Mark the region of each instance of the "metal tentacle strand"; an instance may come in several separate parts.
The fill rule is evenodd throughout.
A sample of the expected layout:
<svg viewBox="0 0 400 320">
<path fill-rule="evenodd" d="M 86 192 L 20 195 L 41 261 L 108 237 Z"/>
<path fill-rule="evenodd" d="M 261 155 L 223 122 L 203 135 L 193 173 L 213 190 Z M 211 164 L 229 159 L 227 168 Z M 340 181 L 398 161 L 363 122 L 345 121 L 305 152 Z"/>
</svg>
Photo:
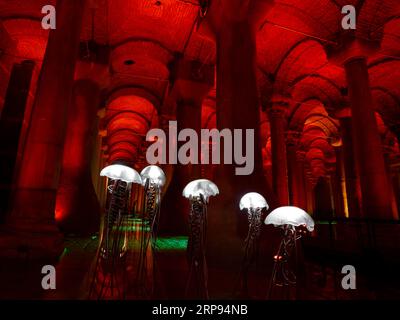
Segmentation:
<svg viewBox="0 0 400 320">
<path fill-rule="evenodd" d="M 249 270 L 252 265 L 256 260 L 258 255 L 259 247 L 259 240 L 261 229 L 261 220 L 262 208 L 248 208 L 248 216 L 249 228 L 247 236 L 245 240 L 245 251 L 242 263 L 240 276 L 241 292 L 246 293 L 248 292 L 248 276 Z"/>
<path fill-rule="evenodd" d="M 207 204 L 203 195 L 191 198 L 191 210 L 189 216 L 189 229 L 188 252 L 189 274 L 186 287 L 186 297 L 193 280 L 196 287 L 198 297 L 207 299 L 209 298 L 208 291 L 208 275 L 205 249 L 206 245 L 207 212 Z"/>
<path fill-rule="evenodd" d="M 137 281 L 138 281 L 139 293 L 142 297 L 147 297 L 151 296 L 154 290 L 155 263 L 157 232 L 160 210 L 161 191 L 158 185 L 154 183 L 152 183 L 148 180 L 145 186 L 145 193 L 146 197 L 144 215 L 142 223 L 141 241 L 141 245 L 139 257 Z M 151 253 L 153 268 L 152 267 L 153 281 L 146 281 L 150 275 L 150 271 L 148 267 L 148 258 L 149 243 L 151 243 Z"/>
<path fill-rule="evenodd" d="M 296 241 L 302 237 L 298 235 L 295 227 L 291 225 L 283 225 L 283 237 L 280 243 L 277 253 L 274 257 L 274 264 L 268 292 L 268 298 L 271 299 L 272 297 L 273 290 L 278 287 L 282 288 L 282 292 L 283 298 L 289 298 L 290 292 L 290 288 L 296 286 L 296 275 L 291 265 L 292 261 L 291 259 L 293 252 L 296 252 Z"/>
<path fill-rule="evenodd" d="M 112 185 L 108 187 L 109 192 L 111 196 L 108 209 L 104 218 L 104 226 L 101 240 L 97 254 L 95 266 L 89 293 L 89 298 L 105 299 L 106 298 L 123 298 L 125 289 L 123 284 L 124 270 L 124 261 L 127 248 L 126 243 L 126 231 L 122 228 L 127 216 L 127 203 L 130 187 L 128 183 L 120 180 L 114 180 Z"/>
</svg>

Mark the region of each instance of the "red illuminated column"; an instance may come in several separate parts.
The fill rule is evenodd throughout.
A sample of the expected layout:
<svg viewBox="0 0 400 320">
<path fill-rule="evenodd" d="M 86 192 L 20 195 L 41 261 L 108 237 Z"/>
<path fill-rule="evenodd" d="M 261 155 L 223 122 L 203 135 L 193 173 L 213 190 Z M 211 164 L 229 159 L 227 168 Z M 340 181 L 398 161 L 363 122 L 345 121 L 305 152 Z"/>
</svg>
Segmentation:
<svg viewBox="0 0 400 320">
<path fill-rule="evenodd" d="M 174 73 L 177 76 L 170 94 L 171 99 L 176 105 L 176 116 L 178 133 L 185 129 L 193 129 L 197 134 L 197 147 L 198 145 L 196 160 L 200 163 L 201 159 L 201 138 L 200 140 L 203 101 L 207 96 L 209 92 L 214 85 L 215 73 L 215 67 L 198 63 L 200 62 L 182 59 L 176 63 L 176 69 Z M 182 190 L 190 181 L 201 178 L 201 164 L 184 164 L 178 162 L 174 167 L 174 173 L 166 194 L 166 199 L 163 203 L 166 214 L 161 218 L 163 223 L 163 229 L 167 232 L 178 234 L 186 234 L 188 229 L 188 218 L 189 208 L 187 199 L 182 197 Z M 170 143 L 176 143 L 179 149 L 185 142 L 171 141 L 173 137 L 169 137 Z M 171 159 L 171 154 L 168 158 Z"/>
<path fill-rule="evenodd" d="M 164 231 L 175 234 L 186 234 L 188 229 L 188 221 L 189 205 L 188 200 L 181 196 L 184 188 L 190 181 L 201 178 L 200 165 L 192 164 L 183 165 L 178 162 L 174 167 L 175 167 L 171 183 L 166 194 L 166 200 L 164 201 L 165 211 L 168 215 L 164 215 L 163 220 Z M 185 100 L 179 99 L 177 102 L 177 118 L 178 134 L 183 129 L 189 128 L 195 130 L 198 134 L 200 140 L 201 120 L 201 110 L 202 100 Z M 178 148 L 184 144 L 184 142 L 177 142 Z M 198 157 L 200 154 L 198 149 L 198 151 Z M 170 143 L 172 142 L 170 138 Z"/>
<path fill-rule="evenodd" d="M 297 150 L 296 155 L 296 162 L 298 170 L 297 169 L 298 175 L 297 174 L 298 184 L 298 204 L 300 208 L 306 209 L 307 207 L 307 197 L 306 193 L 307 191 L 305 175 L 305 164 L 306 158 L 305 160 L 306 152 L 303 150 Z"/>
<path fill-rule="evenodd" d="M 74 84 L 73 97 L 68 112 L 68 118 L 67 131 L 64 148 L 63 164 L 61 173 L 59 189 L 57 194 L 56 213 L 56 219 L 63 230 L 77 234 L 83 234 L 96 231 L 99 227 L 99 218 L 100 208 L 91 177 L 91 161 L 93 153 L 93 148 L 97 132 L 96 120 L 100 94 L 100 89 L 95 83 L 89 80 L 79 80 Z"/>
<path fill-rule="evenodd" d="M 199 139 L 198 146 L 200 146 L 201 119 L 201 110 L 202 100 L 177 100 L 177 115 L 178 133 L 183 129 L 188 128 L 195 130 L 197 134 Z M 177 164 L 177 172 L 181 186 L 185 187 L 187 183 L 188 183 L 192 180 L 201 178 L 200 165 L 192 165 L 194 164 L 183 165 Z M 200 147 L 198 150 L 198 159 L 200 162 Z M 178 143 L 178 146 L 182 144 L 184 143 Z"/>
<path fill-rule="evenodd" d="M 285 127 L 286 125 L 284 108 L 275 106 L 269 111 L 269 115 L 271 131 L 271 144 L 272 166 L 272 170 L 273 188 L 277 196 L 280 205 L 287 205 L 289 200 L 288 187 L 287 162 L 285 134 Z"/>
<path fill-rule="evenodd" d="M 296 154 L 301 136 L 301 132 L 295 132 L 291 131 L 287 133 L 287 144 L 286 148 L 287 152 L 288 170 L 288 174 L 290 190 L 290 204 L 299 207 L 304 208 L 304 202 L 302 201 L 304 189 L 304 185 L 302 185 L 301 170 L 300 164 L 297 160 Z"/>
<path fill-rule="evenodd" d="M 373 101 L 371 94 L 367 64 L 365 57 L 357 57 L 346 61 L 344 65 L 346 74 L 351 104 L 353 132 L 354 143 L 357 165 L 359 170 L 362 195 L 362 211 L 366 217 L 388 219 L 392 218 L 390 196 L 381 143 L 374 112 Z"/>
<path fill-rule="evenodd" d="M 55 205 L 61 167 L 65 134 L 67 108 L 73 84 L 75 63 L 78 52 L 82 19 L 84 8 L 86 1 L 78 0 L 58 0 L 57 5 L 57 29 L 50 32 L 49 38 L 33 109 L 31 122 L 23 155 L 21 168 L 9 223 L 19 230 L 26 230 L 29 234 L 40 231 L 42 235 L 40 242 L 30 241 L 26 244 L 33 247 L 37 244 L 41 249 L 58 251 L 61 241 L 54 240 L 54 236 L 58 238 L 55 223 Z M 47 244 L 46 239 L 50 240 Z"/>
<path fill-rule="evenodd" d="M 344 167 L 346 189 L 348 210 L 349 217 L 361 217 L 361 212 L 360 208 L 361 206 L 361 191 L 360 182 L 356 165 L 355 161 L 353 137 L 352 132 L 352 121 L 350 117 L 341 117 L 340 120 L 340 125 L 342 137 L 342 156 Z"/>
<path fill-rule="evenodd" d="M 334 146 L 335 148 L 336 162 L 334 174 L 334 177 L 332 177 L 333 186 L 333 190 L 335 198 L 335 212 L 337 217 L 348 217 L 348 211 L 346 187 L 345 174 L 344 169 L 343 158 L 342 145 Z"/>
<path fill-rule="evenodd" d="M 201 112 L 202 100 L 177 100 L 177 113 L 178 133 L 183 129 L 188 128 L 195 130 L 200 139 L 201 123 Z M 194 178 L 199 178 L 199 166 L 194 165 L 194 166 L 189 165 L 182 169 L 188 172 L 186 173 L 187 179 Z M 191 181 L 184 181 L 185 184 Z M 200 147 L 198 152 L 200 157 Z M 200 146 L 200 140 L 198 145 Z"/>
<path fill-rule="evenodd" d="M 335 217 L 343 217 L 343 202 L 341 189 L 341 185 L 337 183 L 341 180 L 337 177 L 341 174 L 337 172 L 336 162 L 335 164 L 329 164 L 327 167 L 327 174 L 326 179 L 329 187 L 331 199 L 331 204 L 332 214 L 333 212 Z"/>
<path fill-rule="evenodd" d="M 237 176 L 234 172 L 234 166 L 225 165 L 218 168 L 219 182 L 225 185 L 221 187 L 226 189 L 227 193 L 233 195 L 226 198 L 230 207 L 232 202 L 236 204 L 244 193 L 251 191 L 257 191 L 264 194 L 268 199 L 270 203 L 274 202 L 271 190 L 263 181 L 262 152 L 259 133 L 260 113 L 260 104 L 257 86 L 256 67 L 256 27 L 252 18 L 257 3 L 253 0 L 247 1 L 218 0 L 212 2 L 208 15 L 212 23 L 211 27 L 215 34 L 217 51 L 216 76 L 217 82 L 216 99 L 217 111 L 216 109 L 217 127 L 221 130 L 225 128 L 234 129 L 253 129 L 255 138 L 254 169 L 253 173 L 249 175 Z M 227 221 L 233 221 L 232 214 L 228 214 Z M 267 9 L 259 7 L 260 12 Z"/>
<path fill-rule="evenodd" d="M 251 22 L 250 10 L 257 1 L 241 1 L 221 0 L 212 2 L 207 18 L 211 23 L 211 27 L 215 34 L 217 54 L 216 71 L 217 87 L 216 94 L 216 109 L 217 127 L 220 131 L 225 128 L 232 129 L 253 129 L 255 150 L 254 155 L 254 171 L 249 175 L 235 176 L 235 165 L 221 165 L 216 168 L 216 183 L 220 190 L 220 194 L 216 200 L 210 203 L 210 210 L 218 214 L 210 214 L 208 224 L 209 245 L 207 251 L 210 256 L 209 261 L 220 264 L 225 263 L 231 266 L 234 260 L 239 266 L 242 255 L 241 248 L 247 229 L 246 215 L 239 212 L 238 203 L 244 194 L 251 191 L 263 194 L 272 208 L 277 205 L 273 193 L 263 177 L 261 144 L 259 139 L 260 105 L 257 87 L 256 68 L 256 36 L 255 27 Z M 220 252 L 226 252 L 223 257 Z"/>
<path fill-rule="evenodd" d="M 307 212 L 312 215 L 314 214 L 315 204 L 315 194 L 314 189 L 317 182 L 315 177 L 314 177 L 308 164 L 305 167 L 305 172 L 306 176 L 305 180 L 306 190 L 306 196 Z"/>
</svg>

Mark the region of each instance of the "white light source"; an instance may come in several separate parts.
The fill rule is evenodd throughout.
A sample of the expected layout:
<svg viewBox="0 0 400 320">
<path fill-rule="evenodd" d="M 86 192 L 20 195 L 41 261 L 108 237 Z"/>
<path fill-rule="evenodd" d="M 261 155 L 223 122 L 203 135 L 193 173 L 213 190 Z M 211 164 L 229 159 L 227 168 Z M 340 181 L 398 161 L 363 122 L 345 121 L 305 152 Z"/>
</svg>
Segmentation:
<svg viewBox="0 0 400 320">
<path fill-rule="evenodd" d="M 111 179 L 116 180 L 120 180 L 124 181 L 128 183 L 135 183 L 142 184 L 142 180 L 138 172 L 135 170 L 127 166 L 117 164 L 113 164 L 104 168 L 100 173 L 100 176 L 105 176 Z"/>
<path fill-rule="evenodd" d="M 192 197 L 197 197 L 201 195 L 202 195 L 207 201 L 210 196 L 214 196 L 218 194 L 219 194 L 219 190 L 215 183 L 209 180 L 205 179 L 200 179 L 192 181 L 184 188 L 182 196 L 183 195 L 185 197 L 190 199 Z"/>
<path fill-rule="evenodd" d="M 163 171 L 160 167 L 154 165 L 150 165 L 146 167 L 141 171 L 141 176 L 143 184 L 144 185 L 146 184 L 147 180 L 150 180 L 150 183 L 155 183 L 158 187 L 162 187 L 165 183 L 166 179 L 165 175 Z"/>
<path fill-rule="evenodd" d="M 259 208 L 261 209 L 266 208 L 268 211 L 269 207 L 264 197 L 258 193 L 255 192 L 251 192 L 246 194 L 241 198 L 239 205 L 240 210 L 247 209 L 255 209 Z"/>
<path fill-rule="evenodd" d="M 266 224 L 271 224 L 275 226 L 291 225 L 296 227 L 302 225 L 304 225 L 310 232 L 314 230 L 314 222 L 312 218 L 303 210 L 297 207 L 291 206 L 284 206 L 276 209 L 271 212 L 266 218 L 264 222 Z"/>
</svg>

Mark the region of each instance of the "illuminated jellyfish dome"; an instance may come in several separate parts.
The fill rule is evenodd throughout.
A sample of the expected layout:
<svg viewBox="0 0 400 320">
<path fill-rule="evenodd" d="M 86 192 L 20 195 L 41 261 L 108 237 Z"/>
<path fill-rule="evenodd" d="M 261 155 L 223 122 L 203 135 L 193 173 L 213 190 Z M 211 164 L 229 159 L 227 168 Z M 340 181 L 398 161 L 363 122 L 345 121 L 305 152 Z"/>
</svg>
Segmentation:
<svg viewBox="0 0 400 320">
<path fill-rule="evenodd" d="M 149 179 L 150 183 L 153 183 L 160 187 L 164 186 L 164 185 L 166 181 L 166 177 L 164 172 L 160 167 L 153 165 L 149 165 L 142 170 L 140 175 L 141 175 L 143 185 L 144 185 L 146 184 Z"/>
<path fill-rule="evenodd" d="M 310 232 L 314 230 L 314 221 L 308 213 L 301 209 L 297 207 L 291 206 L 284 206 L 276 209 L 271 212 L 266 218 L 264 222 L 266 225 L 271 224 L 275 226 L 291 225 L 296 227 L 302 225 L 304 225 Z"/>
<path fill-rule="evenodd" d="M 137 171 L 127 166 L 118 164 L 114 164 L 104 168 L 100 173 L 100 176 L 105 176 L 109 178 L 109 179 L 118 180 L 124 181 L 128 183 L 135 183 L 142 184 L 142 180 L 141 177 Z"/>
<path fill-rule="evenodd" d="M 261 209 L 266 208 L 268 211 L 269 207 L 264 197 L 260 194 L 255 192 L 251 192 L 246 194 L 241 198 L 239 205 L 240 210 L 247 209 L 255 209 L 259 208 Z"/>
<path fill-rule="evenodd" d="M 201 195 L 202 195 L 207 201 L 210 196 L 215 196 L 219 194 L 219 190 L 216 184 L 209 180 L 205 179 L 200 179 L 192 181 L 191 182 L 187 184 L 183 191 L 182 195 L 185 197 L 190 199 L 192 197 L 197 197 Z"/>
</svg>

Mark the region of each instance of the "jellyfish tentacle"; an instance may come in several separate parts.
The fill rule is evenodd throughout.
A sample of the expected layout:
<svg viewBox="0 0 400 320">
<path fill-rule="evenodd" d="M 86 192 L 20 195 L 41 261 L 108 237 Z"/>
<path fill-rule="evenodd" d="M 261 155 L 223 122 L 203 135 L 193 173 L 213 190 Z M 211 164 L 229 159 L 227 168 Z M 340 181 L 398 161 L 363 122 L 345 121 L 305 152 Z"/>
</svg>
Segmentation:
<svg viewBox="0 0 400 320">
<path fill-rule="evenodd" d="M 191 210 L 189 216 L 189 226 L 190 232 L 188 244 L 188 257 L 190 268 L 187 289 L 188 290 L 193 274 L 195 275 L 197 290 L 207 298 L 208 298 L 207 272 L 207 268 L 205 252 L 206 238 L 206 225 L 207 217 L 206 202 L 203 196 L 201 195 L 198 197 L 191 197 Z"/>
</svg>

